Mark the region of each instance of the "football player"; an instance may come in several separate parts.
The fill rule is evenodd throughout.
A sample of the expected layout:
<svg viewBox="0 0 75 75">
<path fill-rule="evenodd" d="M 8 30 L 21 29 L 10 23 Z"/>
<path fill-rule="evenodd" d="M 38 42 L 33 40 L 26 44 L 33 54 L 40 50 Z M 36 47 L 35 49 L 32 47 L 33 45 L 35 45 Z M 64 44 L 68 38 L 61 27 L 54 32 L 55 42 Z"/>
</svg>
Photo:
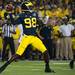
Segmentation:
<svg viewBox="0 0 75 75">
<path fill-rule="evenodd" d="M 50 73 L 54 72 L 49 66 L 49 60 L 48 53 L 46 48 L 42 42 L 37 36 L 36 30 L 37 26 L 37 24 L 40 25 L 40 28 L 42 24 L 43 25 L 42 21 L 38 19 L 38 17 L 36 13 L 36 11 L 35 13 L 32 9 L 31 11 L 31 7 L 34 5 L 30 2 L 24 2 L 23 4 L 22 2 L 21 9 L 22 7 L 22 12 L 19 16 L 16 22 L 18 24 L 22 24 L 23 30 L 23 34 L 22 39 L 18 48 L 15 55 L 12 56 L 11 59 L 10 59 L 1 67 L 0 68 L 0 74 L 3 70 L 4 71 L 5 68 L 13 61 L 15 61 L 13 60 L 21 56 L 22 56 L 22 55 L 26 49 L 29 44 L 30 46 L 30 44 L 36 48 L 41 52 L 42 52 L 44 56 L 45 66 L 45 72 L 50 72 Z"/>
</svg>

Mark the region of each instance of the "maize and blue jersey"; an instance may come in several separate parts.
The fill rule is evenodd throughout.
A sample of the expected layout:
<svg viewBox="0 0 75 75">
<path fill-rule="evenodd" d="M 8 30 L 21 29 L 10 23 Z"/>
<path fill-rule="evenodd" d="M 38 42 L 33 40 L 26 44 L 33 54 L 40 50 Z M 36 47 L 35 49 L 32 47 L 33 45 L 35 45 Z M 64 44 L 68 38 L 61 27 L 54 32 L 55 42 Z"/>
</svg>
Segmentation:
<svg viewBox="0 0 75 75">
<path fill-rule="evenodd" d="M 36 12 L 32 12 L 27 11 L 23 12 L 20 14 L 18 20 L 17 18 L 17 23 L 20 24 L 22 24 L 23 28 L 23 33 L 27 35 L 36 35 L 37 22 L 38 17 Z"/>
<path fill-rule="evenodd" d="M 17 24 L 22 24 L 23 27 L 23 32 L 25 35 L 23 35 L 19 46 L 18 49 L 17 49 L 16 54 L 20 55 L 21 56 L 24 52 L 29 44 L 30 45 L 30 44 L 38 50 L 43 53 L 47 50 L 46 47 L 44 45 L 41 40 L 36 35 L 38 34 L 36 33 L 37 24 L 42 25 L 43 23 L 39 20 L 36 12 L 28 12 L 29 11 L 22 13 L 19 15 L 19 18 L 17 20 L 18 23 Z M 27 36 L 26 36 L 27 35 Z"/>
</svg>

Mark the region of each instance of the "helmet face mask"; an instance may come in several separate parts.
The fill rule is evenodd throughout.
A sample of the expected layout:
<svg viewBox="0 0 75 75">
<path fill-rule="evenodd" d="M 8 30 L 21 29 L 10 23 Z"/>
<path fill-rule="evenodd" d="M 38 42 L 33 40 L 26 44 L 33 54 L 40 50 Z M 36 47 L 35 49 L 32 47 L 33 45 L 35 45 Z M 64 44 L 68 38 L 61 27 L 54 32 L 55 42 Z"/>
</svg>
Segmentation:
<svg viewBox="0 0 75 75">
<path fill-rule="evenodd" d="M 31 2 L 26 2 L 22 3 L 21 7 L 22 9 L 22 11 L 32 11 L 33 5 Z"/>
</svg>

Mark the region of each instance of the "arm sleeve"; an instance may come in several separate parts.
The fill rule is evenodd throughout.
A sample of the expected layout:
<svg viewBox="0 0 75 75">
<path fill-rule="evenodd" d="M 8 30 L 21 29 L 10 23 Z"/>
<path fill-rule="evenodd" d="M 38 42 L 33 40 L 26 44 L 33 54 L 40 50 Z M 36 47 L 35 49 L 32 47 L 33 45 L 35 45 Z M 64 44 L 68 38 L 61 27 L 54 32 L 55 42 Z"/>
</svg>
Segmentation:
<svg viewBox="0 0 75 75">
<path fill-rule="evenodd" d="M 43 21 L 38 18 L 37 21 L 38 27 L 41 28 L 44 26 L 44 23 L 42 22 Z"/>
</svg>

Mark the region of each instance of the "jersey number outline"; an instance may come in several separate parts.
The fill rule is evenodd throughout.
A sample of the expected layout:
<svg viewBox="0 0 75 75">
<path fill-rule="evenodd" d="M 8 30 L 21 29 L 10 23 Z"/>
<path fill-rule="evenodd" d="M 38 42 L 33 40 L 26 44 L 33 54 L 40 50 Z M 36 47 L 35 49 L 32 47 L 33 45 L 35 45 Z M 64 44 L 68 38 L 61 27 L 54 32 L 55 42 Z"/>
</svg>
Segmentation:
<svg viewBox="0 0 75 75">
<path fill-rule="evenodd" d="M 37 27 L 36 26 L 36 18 L 25 18 L 24 21 L 26 25 L 25 24 L 25 28 Z"/>
</svg>

